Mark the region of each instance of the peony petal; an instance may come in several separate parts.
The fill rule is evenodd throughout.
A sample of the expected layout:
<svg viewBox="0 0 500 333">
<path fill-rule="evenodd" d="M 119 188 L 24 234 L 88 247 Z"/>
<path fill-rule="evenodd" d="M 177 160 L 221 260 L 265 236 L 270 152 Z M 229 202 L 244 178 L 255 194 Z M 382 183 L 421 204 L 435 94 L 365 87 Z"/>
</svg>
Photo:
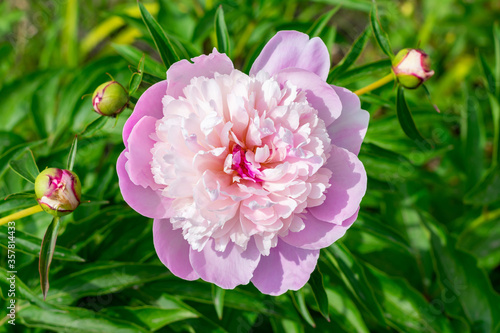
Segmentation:
<svg viewBox="0 0 500 333">
<path fill-rule="evenodd" d="M 339 97 L 333 88 L 318 76 L 316 74 L 300 69 L 285 69 L 277 74 L 277 80 L 282 84 L 288 81 L 299 88 L 301 90 L 306 92 L 307 100 L 313 108 L 317 110 L 320 118 L 325 122 L 325 126 L 329 126 L 336 119 L 340 117 L 343 112 L 343 105 Z"/>
<path fill-rule="evenodd" d="M 150 116 L 145 116 L 138 121 L 130 133 L 128 140 L 128 150 L 125 154 L 127 158 L 127 169 L 130 180 L 135 184 L 145 187 L 149 186 L 154 190 L 160 189 L 159 185 L 155 183 L 151 169 L 150 163 L 153 159 L 151 150 L 156 142 L 150 138 L 150 134 L 155 133 L 155 126 L 157 119 Z"/>
<path fill-rule="evenodd" d="M 333 172 L 329 182 L 332 186 L 325 192 L 326 198 L 323 204 L 315 207 L 309 208 L 310 213 L 315 217 L 320 220 L 333 223 L 340 225 L 344 221 L 355 214 L 366 191 L 367 181 L 366 172 L 363 165 L 356 155 L 343 148 L 332 145 L 331 154 L 325 166 Z"/>
<path fill-rule="evenodd" d="M 314 250 L 318 250 L 329 246 L 343 236 L 348 228 L 354 223 L 357 218 L 359 209 L 354 215 L 347 219 L 340 225 L 321 221 L 317 219 L 310 213 L 304 214 L 303 220 L 305 225 L 304 229 L 298 232 L 289 232 L 287 236 L 280 238 L 290 245 L 304 249 Z"/>
<path fill-rule="evenodd" d="M 126 147 L 128 148 L 128 138 L 133 128 L 140 119 L 145 116 L 150 116 L 159 119 L 163 118 L 163 108 L 162 99 L 165 95 L 167 90 L 167 81 L 165 80 L 155 84 L 149 88 L 142 94 L 137 103 L 132 114 L 125 123 L 123 129 L 123 140 Z"/>
<path fill-rule="evenodd" d="M 315 73 L 325 82 L 329 73 L 330 63 L 328 49 L 321 39 L 317 37 L 310 39 L 308 35 L 295 31 L 280 31 L 266 44 L 260 54 L 254 62 L 250 71 L 250 75 L 256 75 L 259 71 L 263 70 L 272 76 L 282 70 L 288 68 L 300 68 Z"/>
<path fill-rule="evenodd" d="M 173 64 L 167 71 L 167 80 L 169 83 L 167 90 L 167 94 L 175 98 L 177 98 L 184 95 L 183 90 L 190 82 L 192 78 L 203 76 L 209 78 L 214 78 L 215 73 L 224 74 L 230 74 L 234 68 L 231 61 L 226 54 L 221 54 L 214 48 L 211 54 L 207 55 L 203 55 L 190 59 L 194 62 L 192 63 L 184 59 Z"/>
<path fill-rule="evenodd" d="M 270 256 L 262 256 L 261 260 L 257 268 L 251 281 L 262 293 L 278 296 L 289 290 L 298 290 L 306 284 L 310 276 L 316 265 L 319 255 L 319 250 L 307 250 L 294 247 L 282 241 L 278 241 L 278 245 L 270 250 Z"/>
<path fill-rule="evenodd" d="M 199 252 L 191 249 L 189 257 L 191 264 L 195 270 L 203 280 L 213 283 L 224 289 L 232 289 L 241 284 L 248 284 L 252 277 L 253 273 L 259 262 L 261 256 L 253 240 L 248 242 L 246 250 L 242 251 L 240 247 L 231 242 L 227 246 L 225 252 L 220 252 L 216 251 L 213 239 L 209 239 L 203 250 Z"/>
<path fill-rule="evenodd" d="M 357 155 L 359 151 L 367 130 L 370 114 L 366 111 L 361 109 L 359 97 L 347 89 L 340 87 L 332 86 L 340 98 L 342 105 L 342 114 L 327 128 L 332 144 L 344 148 Z"/>
<path fill-rule="evenodd" d="M 155 250 L 162 263 L 176 276 L 186 280 L 195 280 L 199 278 L 198 274 L 193 269 L 189 262 L 189 251 L 190 247 L 187 241 L 183 238 L 182 229 L 173 230 L 172 225 L 168 219 L 155 219 L 153 226 L 153 237 Z"/>
<path fill-rule="evenodd" d="M 119 186 L 123 197 L 127 204 L 142 215 L 151 218 L 166 218 L 170 216 L 171 212 L 171 204 L 172 200 L 161 195 L 160 191 L 155 191 L 149 187 L 144 188 L 143 186 L 137 185 L 132 182 L 128 173 L 126 170 L 125 165 L 127 161 L 126 154 L 127 150 L 125 150 L 119 157 L 117 161 L 117 171 L 119 179 Z"/>
</svg>

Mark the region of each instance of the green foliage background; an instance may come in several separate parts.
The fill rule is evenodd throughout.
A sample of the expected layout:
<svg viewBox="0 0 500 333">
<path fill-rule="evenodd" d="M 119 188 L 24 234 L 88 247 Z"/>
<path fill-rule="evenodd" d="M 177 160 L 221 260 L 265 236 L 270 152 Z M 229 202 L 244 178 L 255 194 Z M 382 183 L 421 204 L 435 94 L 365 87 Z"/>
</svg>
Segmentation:
<svg viewBox="0 0 500 333">
<path fill-rule="evenodd" d="M 143 81 L 133 99 L 163 77 L 166 69 L 144 24 L 135 1 L 9 0 L 0 3 L 0 198 L 33 189 L 33 185 L 17 175 L 8 165 L 30 148 L 40 169 L 64 166 L 75 134 L 80 134 L 74 169 L 81 179 L 85 201 L 74 213 L 62 219 L 50 275 L 50 289 L 45 303 L 42 299 L 38 269 L 39 244 L 52 218 L 43 212 L 16 221 L 17 304 L 16 327 L 7 324 L 7 227 L 1 226 L 0 284 L 2 292 L 0 302 L 0 332 L 148 332 L 310 332 L 499 332 L 500 328 L 500 173 L 498 166 L 500 121 L 500 28 L 493 22 L 500 17 L 499 1 L 432 0 L 376 1 L 381 22 L 394 50 L 419 46 L 430 55 L 436 75 L 426 84 L 441 112 L 437 114 L 422 88 L 405 94 L 418 130 L 427 141 L 409 139 L 402 130 L 396 115 L 396 91 L 391 83 L 361 98 L 363 107 L 371 113 L 370 127 L 360 154 L 370 179 L 358 220 L 341 240 L 321 252 L 319 270 L 302 290 L 275 297 L 260 294 L 252 285 L 224 291 L 202 281 L 188 282 L 174 277 L 159 261 L 153 248 L 152 221 L 139 215 L 125 204 L 119 190 L 114 163 L 123 148 L 121 129 L 131 110 L 127 110 L 116 120 L 103 121 L 91 109 L 90 95 L 99 84 L 108 80 L 107 72 L 126 87 L 144 52 L 146 57 Z M 218 43 L 227 46 L 236 67 L 247 72 L 263 45 L 279 30 L 292 29 L 320 36 L 329 48 L 334 68 L 329 82 L 355 90 L 373 82 L 390 72 L 388 57 L 379 48 L 370 27 L 370 0 L 263 1 L 222 1 L 228 33 L 224 36 L 219 14 L 219 35 L 213 25 L 219 3 L 209 0 L 143 2 L 164 29 L 181 59 L 209 52 Z M 18 197 L 0 201 L 0 217 L 36 204 L 33 198 Z M 322 16 L 339 4 L 343 5 L 332 17 Z"/>
</svg>

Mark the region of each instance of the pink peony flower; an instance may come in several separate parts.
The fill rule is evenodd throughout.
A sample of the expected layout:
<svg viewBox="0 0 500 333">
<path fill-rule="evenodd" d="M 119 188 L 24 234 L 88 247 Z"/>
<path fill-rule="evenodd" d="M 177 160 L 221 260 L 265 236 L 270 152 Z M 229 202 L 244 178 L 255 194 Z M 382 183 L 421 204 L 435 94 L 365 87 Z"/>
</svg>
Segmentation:
<svg viewBox="0 0 500 333">
<path fill-rule="evenodd" d="M 251 282 L 263 293 L 274 295 L 301 288 L 308 280 L 317 263 L 320 249 L 329 246 L 343 235 L 356 219 L 360 202 L 366 191 L 366 173 L 357 156 L 368 125 L 369 114 L 361 109 L 358 97 L 349 91 L 326 83 L 330 62 L 326 45 L 320 40 L 295 31 L 281 31 L 270 40 L 254 63 L 249 76 L 236 70 L 228 57 L 214 50 L 210 55 L 177 62 L 167 70 L 167 79 L 152 86 L 140 98 L 133 113 L 124 126 L 123 137 L 126 148 L 119 158 L 117 164 L 121 191 L 126 202 L 140 214 L 154 219 L 153 233 L 155 249 L 160 259 L 176 276 L 188 280 L 202 279 L 227 289 Z"/>
</svg>

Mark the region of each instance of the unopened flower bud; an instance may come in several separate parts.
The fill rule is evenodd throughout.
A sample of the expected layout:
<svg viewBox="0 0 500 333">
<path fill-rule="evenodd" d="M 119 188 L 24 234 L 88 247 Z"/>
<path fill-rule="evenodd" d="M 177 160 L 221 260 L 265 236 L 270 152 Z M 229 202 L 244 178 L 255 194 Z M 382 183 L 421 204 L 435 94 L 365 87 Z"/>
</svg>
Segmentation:
<svg viewBox="0 0 500 333">
<path fill-rule="evenodd" d="M 77 208 L 80 203 L 81 193 L 81 184 L 79 178 L 74 172 L 67 170 L 55 168 L 47 168 L 38 175 L 35 181 L 35 191 L 37 200 L 40 205 L 45 211 L 54 216 L 62 216 L 70 213 Z"/>
<path fill-rule="evenodd" d="M 92 98 L 93 106 L 94 110 L 98 113 L 105 116 L 115 116 L 121 112 L 127 106 L 129 99 L 128 93 L 122 85 L 116 81 L 110 81 L 100 85 L 95 91 Z"/>
<path fill-rule="evenodd" d="M 428 55 L 422 51 L 417 49 L 403 49 L 395 56 L 392 62 L 392 68 L 396 76 L 399 83 L 404 87 L 410 89 L 414 89 L 420 86 L 425 81 L 434 75 L 434 71 L 430 70 L 430 59 Z"/>
</svg>

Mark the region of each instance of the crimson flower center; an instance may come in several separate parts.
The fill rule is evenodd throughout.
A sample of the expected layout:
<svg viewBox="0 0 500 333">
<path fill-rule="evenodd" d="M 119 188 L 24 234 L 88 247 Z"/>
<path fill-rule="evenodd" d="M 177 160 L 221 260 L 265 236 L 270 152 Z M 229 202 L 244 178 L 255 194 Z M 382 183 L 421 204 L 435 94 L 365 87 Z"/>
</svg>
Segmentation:
<svg viewBox="0 0 500 333">
<path fill-rule="evenodd" d="M 242 148 L 239 144 L 234 144 L 232 152 L 233 157 L 232 164 L 232 169 L 236 171 L 241 178 L 255 182 L 263 182 L 259 177 L 263 175 L 260 170 L 260 165 L 247 159 L 246 154 L 246 149 Z"/>
</svg>

